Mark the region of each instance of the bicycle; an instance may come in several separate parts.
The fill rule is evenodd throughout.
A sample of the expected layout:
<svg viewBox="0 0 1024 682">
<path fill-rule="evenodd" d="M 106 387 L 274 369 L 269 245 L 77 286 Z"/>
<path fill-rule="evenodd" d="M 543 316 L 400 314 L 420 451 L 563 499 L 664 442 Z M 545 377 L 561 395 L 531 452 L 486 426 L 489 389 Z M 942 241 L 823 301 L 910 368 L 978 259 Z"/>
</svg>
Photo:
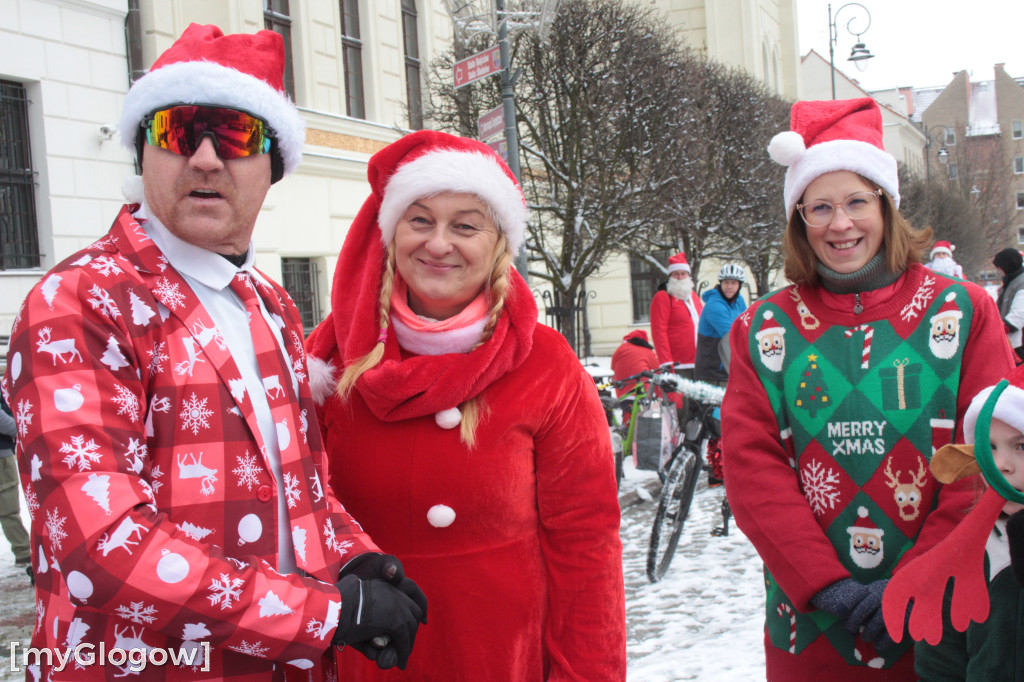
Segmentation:
<svg viewBox="0 0 1024 682">
<path fill-rule="evenodd" d="M 612 448 L 615 465 L 617 486 L 620 486 L 624 475 L 623 462 L 626 452 L 633 453 L 639 416 L 656 401 L 660 402 L 663 409 L 674 415 L 675 406 L 667 397 L 667 393 L 674 390 L 675 375 L 668 372 L 644 371 L 616 381 L 609 380 L 597 385 L 606 414 L 612 439 Z M 674 448 L 679 439 L 678 422 L 673 418 L 668 436 L 669 447 Z M 611 388 L 622 389 L 634 382 L 637 382 L 627 392 L 616 398 L 607 391 Z M 661 391 L 651 391 L 647 383 L 661 389 Z"/>
<path fill-rule="evenodd" d="M 691 405 L 691 416 L 679 442 L 673 451 L 664 476 L 658 509 L 655 515 L 647 557 L 646 572 L 650 582 L 658 582 L 665 574 L 675 554 L 684 525 L 688 516 L 701 471 L 706 471 L 710 480 L 712 472 L 709 456 L 711 448 L 716 447 L 721 436 L 720 405 L 724 389 L 705 383 L 675 377 L 673 390 L 684 395 Z M 731 513 L 727 497 L 723 496 L 721 507 L 722 525 L 714 527 L 711 532 L 713 536 L 728 536 Z"/>
</svg>

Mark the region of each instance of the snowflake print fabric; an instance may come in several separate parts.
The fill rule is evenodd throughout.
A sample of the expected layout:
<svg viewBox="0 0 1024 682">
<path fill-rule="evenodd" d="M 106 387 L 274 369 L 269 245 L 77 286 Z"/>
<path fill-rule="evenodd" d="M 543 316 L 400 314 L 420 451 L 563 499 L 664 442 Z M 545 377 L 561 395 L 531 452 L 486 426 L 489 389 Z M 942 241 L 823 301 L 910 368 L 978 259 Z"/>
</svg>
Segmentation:
<svg viewBox="0 0 1024 682">
<path fill-rule="evenodd" d="M 304 631 L 309 620 L 322 617 L 338 599 L 333 585 L 345 555 L 379 550 L 333 498 L 319 487 L 325 460 L 318 429 L 303 434 L 282 461 L 288 525 L 305 531 L 301 566 L 311 577 L 277 572 L 277 495 L 252 403 L 221 378 L 241 376 L 219 331 L 192 290 L 126 210 L 106 238 L 65 261 L 43 278 L 26 300 L 11 338 L 6 380 L 19 433 L 19 465 L 33 527 L 33 557 L 40 624 L 33 634 L 33 647 L 61 647 L 68 641 L 143 644 L 148 647 L 210 643 L 210 675 L 222 679 L 272 680 L 274 662 L 290 663 L 319 676 L 328 640 Z M 298 313 L 289 307 L 280 315 L 290 364 L 299 356 L 293 340 L 303 332 Z M 105 680 L 106 672 L 96 667 L 59 673 L 49 668 L 41 673 L 50 680 Z M 301 407 L 295 414 L 315 412 L 305 380 L 299 380 Z M 168 668 L 168 679 L 192 679 L 188 668 Z M 274 288 L 271 294 L 287 302 L 283 289 Z"/>
</svg>

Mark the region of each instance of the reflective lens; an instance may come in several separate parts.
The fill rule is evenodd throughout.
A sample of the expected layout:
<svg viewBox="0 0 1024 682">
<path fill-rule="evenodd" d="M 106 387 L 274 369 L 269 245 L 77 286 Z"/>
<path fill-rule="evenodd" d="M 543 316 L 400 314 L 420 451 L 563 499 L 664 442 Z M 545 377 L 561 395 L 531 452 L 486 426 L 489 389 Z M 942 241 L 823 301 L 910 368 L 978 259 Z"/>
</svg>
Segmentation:
<svg viewBox="0 0 1024 682">
<path fill-rule="evenodd" d="M 878 198 L 881 194 L 881 189 L 870 192 L 858 192 L 851 195 L 842 203 L 842 209 L 849 219 L 856 220 L 867 218 L 872 216 L 878 204 Z M 805 204 L 798 204 L 797 209 L 807 225 L 814 227 L 824 227 L 830 224 L 834 217 L 835 207 L 828 201 L 813 201 Z"/>
<path fill-rule="evenodd" d="M 204 136 L 211 135 L 218 155 L 223 161 L 269 152 L 271 145 L 270 129 L 267 122 L 246 112 L 234 109 L 194 105 L 181 105 L 154 112 L 142 122 L 148 144 L 188 157 L 192 156 L 198 149 Z"/>
</svg>

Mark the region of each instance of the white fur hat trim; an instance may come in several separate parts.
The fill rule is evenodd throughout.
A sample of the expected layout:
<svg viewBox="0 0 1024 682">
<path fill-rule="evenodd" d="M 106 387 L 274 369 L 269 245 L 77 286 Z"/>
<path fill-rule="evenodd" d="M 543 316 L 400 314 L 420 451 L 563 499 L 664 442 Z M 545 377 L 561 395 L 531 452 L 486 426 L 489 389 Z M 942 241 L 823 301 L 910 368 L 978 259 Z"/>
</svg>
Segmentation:
<svg viewBox="0 0 1024 682">
<path fill-rule="evenodd" d="M 455 512 L 450 506 L 439 504 L 431 507 L 427 513 L 427 519 L 431 526 L 438 528 L 444 528 L 450 526 L 454 521 L 456 516 Z"/>
<path fill-rule="evenodd" d="M 119 126 L 123 146 L 134 155 L 141 123 L 146 115 L 163 107 L 181 104 L 203 104 L 240 109 L 265 119 L 273 130 L 274 136 L 284 162 L 284 172 L 286 176 L 296 168 L 301 160 L 305 137 L 304 122 L 295 106 L 288 97 L 260 79 L 232 68 L 211 61 L 190 61 L 168 64 L 148 73 L 134 83 L 126 96 L 124 108 Z"/>
<path fill-rule="evenodd" d="M 877 184 L 891 196 L 897 209 L 900 201 L 896 159 L 890 154 L 869 143 L 856 140 L 832 140 L 813 145 L 801 154 L 793 154 L 790 144 L 780 144 L 786 151 L 770 152 L 775 160 L 777 152 L 779 158 L 791 160 L 785 178 L 784 197 L 787 219 L 791 218 L 796 205 L 810 183 L 823 174 L 836 171 L 851 171 L 869 179 Z"/>
<path fill-rule="evenodd" d="M 435 421 L 442 429 L 453 429 L 461 423 L 462 416 L 460 410 L 456 407 L 440 411 L 435 414 Z"/>
<path fill-rule="evenodd" d="M 495 160 L 482 153 L 438 148 L 400 166 L 387 182 L 378 217 L 383 244 L 391 244 L 398 222 L 407 209 L 415 200 L 445 192 L 473 194 L 485 202 L 491 210 L 500 230 L 505 234 L 512 253 L 518 253 L 524 241 L 528 214 L 521 191 Z"/>
<path fill-rule="evenodd" d="M 1024 434 L 1024 390 L 1011 383 L 1000 395 L 993 412 L 993 418 L 1000 420 Z M 975 444 L 975 429 L 980 412 L 985 402 L 994 390 L 995 386 L 991 386 L 976 394 L 964 416 L 964 439 L 967 444 Z"/>
</svg>

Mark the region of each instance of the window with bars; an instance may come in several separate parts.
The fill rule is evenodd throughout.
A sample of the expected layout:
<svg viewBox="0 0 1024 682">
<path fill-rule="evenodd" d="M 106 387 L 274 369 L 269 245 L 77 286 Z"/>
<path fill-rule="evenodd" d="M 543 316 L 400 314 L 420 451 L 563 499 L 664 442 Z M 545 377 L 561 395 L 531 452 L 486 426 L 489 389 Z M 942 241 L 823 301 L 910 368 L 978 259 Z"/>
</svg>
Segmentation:
<svg viewBox="0 0 1024 682">
<path fill-rule="evenodd" d="M 289 0 L 264 0 L 264 27 L 281 35 L 283 39 L 285 50 L 285 62 L 284 85 L 287 92 L 294 102 L 295 98 L 294 76 L 292 43 L 290 35 L 291 27 Z"/>
<path fill-rule="evenodd" d="M 29 140 L 28 101 L 25 87 L 19 83 L 0 80 L 0 270 L 34 268 L 40 267 L 40 260 L 34 191 L 34 175 L 32 167 Z"/>
<path fill-rule="evenodd" d="M 282 258 L 282 283 L 295 303 L 300 313 L 305 334 L 309 334 L 323 319 L 320 304 L 319 281 L 319 266 L 317 261 L 309 258 Z"/>
<path fill-rule="evenodd" d="M 423 128 L 423 117 L 420 74 L 421 64 L 419 56 L 417 13 L 415 0 L 402 0 L 402 9 L 407 97 L 409 113 L 409 124 L 411 129 L 418 130 Z"/>
<path fill-rule="evenodd" d="M 646 258 L 630 254 L 630 272 L 633 313 L 633 323 L 649 323 L 650 304 L 658 288 L 667 278 L 664 272 Z M 666 262 L 670 254 L 669 250 L 660 250 L 650 254 L 653 259 L 659 262 Z"/>
<path fill-rule="evenodd" d="M 362 44 L 360 36 L 359 17 L 359 0 L 341 0 L 342 37 L 341 35 L 345 78 L 346 114 L 354 118 L 365 119 L 366 115 L 365 110 L 364 85 L 362 62 Z"/>
</svg>

